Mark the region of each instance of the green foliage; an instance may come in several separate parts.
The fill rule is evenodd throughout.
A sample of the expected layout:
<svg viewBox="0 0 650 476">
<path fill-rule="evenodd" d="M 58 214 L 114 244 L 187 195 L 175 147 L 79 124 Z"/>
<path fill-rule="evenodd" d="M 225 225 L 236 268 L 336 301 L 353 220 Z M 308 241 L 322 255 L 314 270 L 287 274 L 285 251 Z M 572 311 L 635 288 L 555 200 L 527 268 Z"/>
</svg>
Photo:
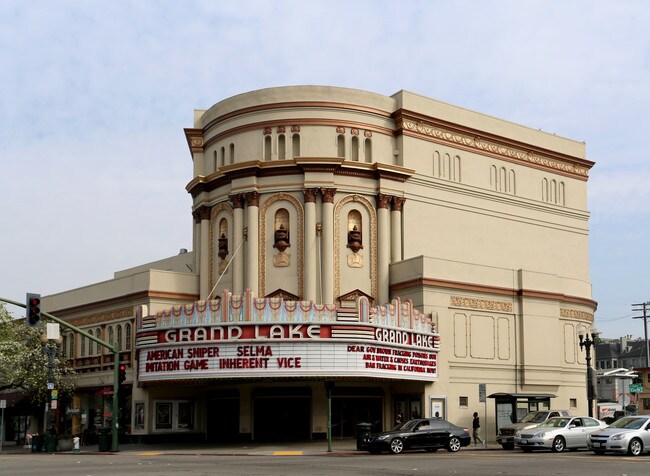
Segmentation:
<svg viewBox="0 0 650 476">
<path fill-rule="evenodd" d="M 36 404 L 44 402 L 47 396 L 48 370 L 48 358 L 41 340 L 41 335 L 45 333 L 45 323 L 41 322 L 40 326 L 31 328 L 27 327 L 23 321 L 14 319 L 6 309 L 4 304 L 0 303 L 0 390 L 11 389 L 22 390 L 28 394 Z M 53 382 L 60 395 L 71 394 L 75 384 L 75 375 L 74 370 L 63 355 L 53 358 L 52 372 Z"/>
</svg>

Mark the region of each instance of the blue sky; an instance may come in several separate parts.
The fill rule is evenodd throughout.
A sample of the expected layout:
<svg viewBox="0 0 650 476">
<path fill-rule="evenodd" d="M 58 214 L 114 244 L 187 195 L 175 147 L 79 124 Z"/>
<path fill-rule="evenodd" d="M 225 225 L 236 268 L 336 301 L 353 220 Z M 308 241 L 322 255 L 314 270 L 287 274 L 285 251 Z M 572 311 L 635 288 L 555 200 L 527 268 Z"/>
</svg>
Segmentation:
<svg viewBox="0 0 650 476">
<path fill-rule="evenodd" d="M 176 254 L 181 247 L 191 249 L 191 198 L 184 190 L 193 170 L 182 128 L 193 126 L 193 109 L 207 108 L 226 97 L 256 89 L 283 85 L 320 84 L 355 88 L 390 95 L 402 89 L 587 143 L 588 159 L 596 162 L 589 181 L 591 279 L 594 298 L 599 304 L 595 322 L 605 337 L 643 336 L 643 320 L 632 320 L 631 304 L 650 301 L 649 277 L 650 167 L 645 146 L 650 126 L 650 3 L 643 1 L 489 1 L 322 1 L 284 2 L 262 1 L 0 1 L 0 207 L 3 227 L 0 237 L 0 296 L 22 302 L 25 292 L 54 293 L 112 278 L 115 271 Z"/>
</svg>

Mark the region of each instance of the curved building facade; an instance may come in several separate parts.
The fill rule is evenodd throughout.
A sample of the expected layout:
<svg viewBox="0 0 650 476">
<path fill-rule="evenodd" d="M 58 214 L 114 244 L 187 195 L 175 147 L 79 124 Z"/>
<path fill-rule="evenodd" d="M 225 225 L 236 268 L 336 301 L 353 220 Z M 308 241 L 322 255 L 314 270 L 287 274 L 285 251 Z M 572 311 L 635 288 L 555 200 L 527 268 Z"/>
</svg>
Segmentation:
<svg viewBox="0 0 650 476">
<path fill-rule="evenodd" d="M 302 86 L 265 89 L 231 97 L 195 114 L 193 127 L 184 129 L 193 163 L 193 177 L 187 186 L 194 216 L 193 251 L 117 273 L 112 281 L 44 298 L 47 309 L 103 335 L 116 323 L 129 327 L 133 343 L 121 359 L 129 363 L 130 394 L 122 413 L 131 433 L 147 437 L 193 433 L 209 438 L 286 439 L 324 437 L 327 430 L 328 400 L 331 396 L 333 435 L 354 437 L 357 423 L 370 422 L 377 430 L 391 427 L 397 415 L 443 416 L 460 425 L 469 425 L 473 411 L 486 412 L 489 439 L 517 413 L 548 406 L 586 414 L 585 362 L 578 345 L 578 328 L 592 323 L 595 309 L 589 278 L 587 189 L 589 168 L 584 144 L 402 91 L 390 96 L 334 87 Z M 100 387 L 106 359 L 99 355 L 100 368 L 82 374 L 75 407 L 98 405 L 96 393 L 84 401 L 83 389 Z M 73 358 L 78 359 L 83 338 L 69 334 Z M 119 310 L 125 311 L 118 320 L 99 317 Z"/>
</svg>

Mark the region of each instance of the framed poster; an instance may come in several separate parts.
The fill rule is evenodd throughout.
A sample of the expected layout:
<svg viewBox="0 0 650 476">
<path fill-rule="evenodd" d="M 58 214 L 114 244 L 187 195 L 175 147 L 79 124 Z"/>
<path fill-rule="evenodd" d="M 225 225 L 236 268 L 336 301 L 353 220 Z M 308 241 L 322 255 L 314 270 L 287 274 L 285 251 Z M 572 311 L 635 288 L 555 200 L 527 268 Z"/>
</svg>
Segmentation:
<svg viewBox="0 0 650 476">
<path fill-rule="evenodd" d="M 156 403 L 156 429 L 172 429 L 172 403 L 168 402 L 162 403 Z"/>
<path fill-rule="evenodd" d="M 134 426 L 136 430 L 144 430 L 145 424 L 145 407 L 143 401 L 135 401 L 135 424 Z"/>
</svg>

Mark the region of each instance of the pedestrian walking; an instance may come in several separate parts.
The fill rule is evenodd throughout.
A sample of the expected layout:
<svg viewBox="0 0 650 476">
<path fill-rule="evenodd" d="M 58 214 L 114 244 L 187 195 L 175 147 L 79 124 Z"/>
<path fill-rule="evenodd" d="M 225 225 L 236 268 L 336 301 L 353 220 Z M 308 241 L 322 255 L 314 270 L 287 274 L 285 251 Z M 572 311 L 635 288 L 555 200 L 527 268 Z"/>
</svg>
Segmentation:
<svg viewBox="0 0 650 476">
<path fill-rule="evenodd" d="M 475 448 L 480 441 L 480 445 L 484 445 L 484 442 L 479 435 L 480 423 L 479 417 L 477 412 L 473 412 L 473 417 L 472 427 L 473 431 L 472 435 L 473 439 Z"/>
</svg>

